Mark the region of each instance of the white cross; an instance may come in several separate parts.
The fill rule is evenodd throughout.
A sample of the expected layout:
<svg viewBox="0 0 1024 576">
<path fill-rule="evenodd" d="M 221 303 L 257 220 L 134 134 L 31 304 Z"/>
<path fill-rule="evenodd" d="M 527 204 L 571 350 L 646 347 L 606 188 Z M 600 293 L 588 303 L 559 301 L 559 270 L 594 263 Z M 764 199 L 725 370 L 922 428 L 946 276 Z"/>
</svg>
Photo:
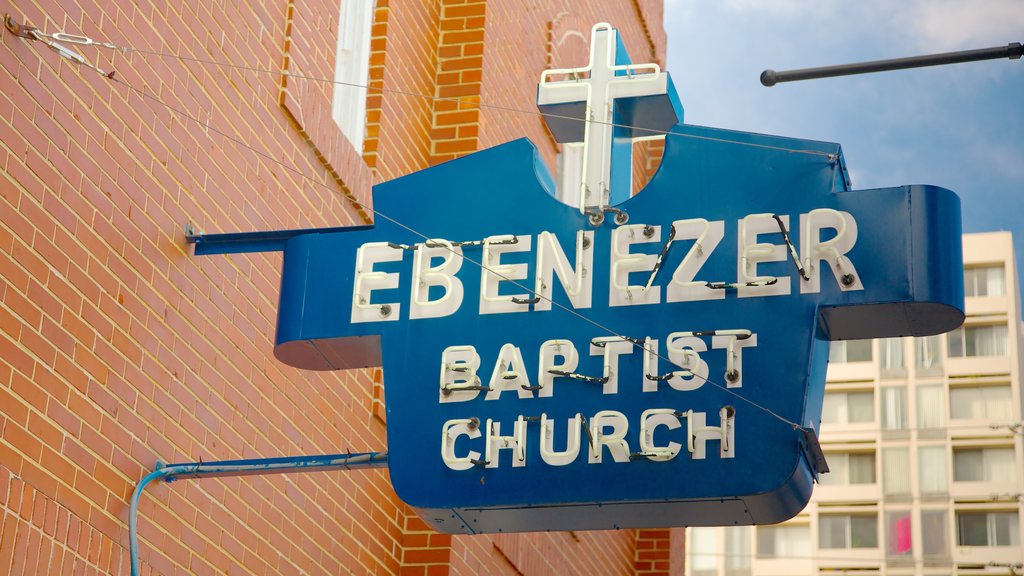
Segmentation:
<svg viewBox="0 0 1024 576">
<path fill-rule="evenodd" d="M 546 70 L 542 73 L 538 93 L 538 106 L 585 102 L 582 179 L 579 195 L 579 210 L 585 213 L 589 210 L 601 210 L 609 205 L 612 185 L 611 180 L 612 153 L 614 132 L 614 107 L 616 99 L 667 94 L 667 76 L 656 63 L 616 65 L 617 34 L 610 24 L 600 23 L 592 27 L 590 60 L 587 66 L 582 68 Z M 552 80 L 552 76 L 568 76 L 567 80 Z M 617 72 L 626 72 L 618 77 Z"/>
</svg>

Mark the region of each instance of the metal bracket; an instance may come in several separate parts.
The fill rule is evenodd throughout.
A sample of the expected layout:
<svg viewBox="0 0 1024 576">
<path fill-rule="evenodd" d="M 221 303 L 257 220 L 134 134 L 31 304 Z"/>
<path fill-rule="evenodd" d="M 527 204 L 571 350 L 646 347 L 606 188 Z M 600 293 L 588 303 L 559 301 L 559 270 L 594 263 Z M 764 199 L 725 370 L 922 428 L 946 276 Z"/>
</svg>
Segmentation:
<svg viewBox="0 0 1024 576">
<path fill-rule="evenodd" d="M 6 29 L 17 37 L 33 40 L 37 38 L 31 32 L 38 29 L 36 27 L 28 26 L 16 22 L 9 14 L 5 14 L 4 20 Z"/>
<path fill-rule="evenodd" d="M 803 456 L 807 461 L 811 469 L 813 478 L 817 483 L 819 474 L 827 473 L 830 471 L 816 434 L 814 430 L 810 428 L 801 428 L 802 434 L 799 439 L 799 443 Z"/>
<path fill-rule="evenodd" d="M 373 226 L 356 226 L 285 230 L 253 232 L 231 233 L 205 234 L 197 231 L 190 221 L 184 225 L 184 231 L 186 243 L 195 245 L 195 255 L 209 255 L 283 251 L 286 243 L 291 238 L 306 234 L 319 234 L 349 231 L 370 230 Z"/>
</svg>

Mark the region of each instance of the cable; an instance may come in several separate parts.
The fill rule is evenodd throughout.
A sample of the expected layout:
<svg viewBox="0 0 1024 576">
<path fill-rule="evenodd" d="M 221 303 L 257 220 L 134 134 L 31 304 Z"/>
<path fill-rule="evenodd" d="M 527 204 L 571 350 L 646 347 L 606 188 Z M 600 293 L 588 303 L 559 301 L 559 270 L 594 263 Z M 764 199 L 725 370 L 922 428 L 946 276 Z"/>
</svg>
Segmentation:
<svg viewBox="0 0 1024 576">
<path fill-rule="evenodd" d="M 328 185 L 282 162 L 203 120 L 164 102 L 157 97 L 116 77 L 114 73 L 106 73 L 80 58 L 72 58 L 66 55 L 67 49 L 60 50 L 52 44 L 57 40 L 82 45 L 93 45 L 127 51 L 136 50 L 107 43 L 97 43 L 86 37 L 66 35 L 59 33 L 49 35 L 37 32 L 33 28 L 31 35 L 23 37 L 39 41 L 69 58 L 95 71 L 104 78 L 122 86 L 144 98 L 160 105 L 172 112 L 190 120 L 267 160 L 285 169 L 315 185 L 333 191 Z M 518 281 L 493 270 L 473 258 L 455 252 L 453 247 L 445 247 L 449 250 L 478 267 L 546 301 L 566 312 L 610 335 L 632 343 L 633 346 L 653 355 L 671 365 L 679 366 L 668 358 L 580 313 L 550 298 L 536 292 Z M 708 378 L 693 374 L 697 378 L 768 414 L 796 430 L 807 431 L 805 427 L 782 416 L 770 409 Z M 347 197 L 355 206 L 382 218 L 427 242 L 432 237 L 398 221 L 374 208 L 368 207 L 351 197 Z M 789 152 L 805 152 L 819 155 L 832 156 L 826 153 L 778 148 Z M 512 108 L 494 107 L 510 111 L 527 112 Z M 261 70 L 237 65 L 230 66 L 260 71 Z M 552 117 L 579 120 L 569 117 L 546 115 Z M 535 115 L 546 116 L 538 112 L 528 112 Z M 434 99 L 435 97 L 408 93 Z M 778 147 L 756 145 L 761 147 L 774 148 Z M 453 100 L 450 98 L 435 98 L 443 100 Z"/>
<path fill-rule="evenodd" d="M 448 250 L 474 265 L 493 274 L 517 287 L 527 291 L 535 297 L 543 299 L 562 310 L 569 313 L 614 337 L 630 342 L 633 346 L 653 355 L 671 365 L 678 365 L 659 352 L 655 351 L 580 313 L 573 309 L 534 291 L 517 280 L 508 277 L 486 266 L 481 262 L 464 254 L 456 253 L 452 247 L 443 246 Z M 318 186 L 329 189 L 327 185 L 278 160 L 213 126 L 189 114 L 163 102 L 154 96 L 117 78 L 104 76 L 110 80 L 123 86 L 145 98 L 155 102 L 174 112 L 202 125 L 212 131 L 266 159 L 292 172 L 298 176 Z M 694 373 L 692 377 L 697 378 L 772 416 L 796 430 L 806 430 L 806 428 L 708 378 L 702 377 Z M 375 208 L 370 208 L 353 198 L 348 199 L 361 209 L 369 211 L 395 225 L 426 241 L 433 238 L 381 212 Z"/>
<path fill-rule="evenodd" d="M 251 72 L 301 80 L 365 89 L 368 93 L 383 94 L 392 94 L 443 102 L 463 103 L 471 97 L 444 97 L 391 88 L 377 87 L 351 82 L 347 82 L 277 70 L 168 53 L 113 44 L 108 42 L 97 42 L 87 37 L 62 33 L 46 34 L 33 29 L 32 33 L 40 40 L 47 40 L 111 49 L 126 53 L 135 53 Z M 626 129 L 650 134 L 679 137 L 796 153 L 827 157 L 831 161 L 835 154 L 814 150 L 805 150 L 747 142 L 742 142 L 708 136 L 676 133 L 669 130 L 661 130 L 636 126 L 628 124 L 595 120 L 506 106 L 482 103 L 478 99 L 471 102 L 478 107 L 500 111 L 531 115 L 549 119 L 565 120 Z M 109 74 L 79 59 L 72 58 L 80 63 L 93 68 L 105 76 Z"/>
</svg>

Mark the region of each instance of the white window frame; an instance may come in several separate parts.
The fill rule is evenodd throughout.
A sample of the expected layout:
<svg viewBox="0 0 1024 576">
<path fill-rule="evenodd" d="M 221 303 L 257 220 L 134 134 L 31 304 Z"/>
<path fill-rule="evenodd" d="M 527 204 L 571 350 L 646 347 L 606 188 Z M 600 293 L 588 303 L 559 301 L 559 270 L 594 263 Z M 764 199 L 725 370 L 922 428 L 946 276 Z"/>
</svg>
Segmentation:
<svg viewBox="0 0 1024 576">
<path fill-rule="evenodd" d="M 331 111 L 332 118 L 347 139 L 361 156 L 363 153 L 363 144 L 366 132 L 366 113 L 367 87 L 369 79 L 369 66 L 373 19 L 376 2 L 372 0 L 340 0 L 338 24 L 338 40 L 336 54 L 334 79 L 335 83 Z"/>
<path fill-rule="evenodd" d="M 985 446 L 981 447 L 958 447 L 953 449 L 953 469 L 955 482 L 1003 482 L 1007 483 L 1016 482 L 1018 474 L 1016 467 L 1016 455 L 1013 446 Z M 966 454 L 980 452 L 981 462 L 980 467 L 970 467 L 981 473 L 981 478 L 974 480 L 957 478 L 957 471 L 961 468 L 957 465 L 958 457 L 962 457 Z M 991 467 L 996 451 L 1002 456 L 1009 455 L 1009 465 L 1007 469 L 1011 475 L 1006 478 L 996 478 L 991 474 L 995 469 Z"/>
<path fill-rule="evenodd" d="M 1018 511 L 1000 510 L 991 511 L 956 511 L 957 546 L 983 547 L 1020 546 L 1019 521 L 1019 515 Z M 962 517 L 966 515 L 984 515 L 986 527 L 986 544 L 967 544 L 962 541 L 963 533 L 961 523 Z M 995 540 L 998 535 L 997 516 L 1009 515 L 1013 517 L 1008 524 L 1009 534 L 1009 541 L 1005 543 L 999 543 Z"/>
<path fill-rule="evenodd" d="M 1009 330 L 1005 324 L 983 324 L 979 325 L 962 326 L 948 333 L 949 343 L 949 357 L 964 358 L 997 357 L 1007 356 L 1009 347 Z"/>
<path fill-rule="evenodd" d="M 1005 268 L 1001 265 L 992 265 L 988 266 L 973 266 L 965 268 L 964 272 L 965 278 L 964 285 L 966 297 L 994 297 L 1005 296 L 1006 289 L 1005 276 Z"/>
</svg>

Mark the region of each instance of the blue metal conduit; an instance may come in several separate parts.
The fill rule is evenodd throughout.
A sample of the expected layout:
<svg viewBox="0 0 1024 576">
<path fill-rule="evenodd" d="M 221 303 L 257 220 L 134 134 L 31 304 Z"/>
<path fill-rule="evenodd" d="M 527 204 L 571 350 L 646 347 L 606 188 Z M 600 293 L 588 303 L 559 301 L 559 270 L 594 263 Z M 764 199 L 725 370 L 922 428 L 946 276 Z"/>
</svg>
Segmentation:
<svg viewBox="0 0 1024 576">
<path fill-rule="evenodd" d="M 139 576 L 139 564 L 137 530 L 137 516 L 139 501 L 143 491 L 150 482 L 160 479 L 170 482 L 180 479 L 191 479 L 321 471 L 365 469 L 387 467 L 388 457 L 386 452 L 370 452 L 368 453 L 352 453 L 316 456 L 304 456 L 169 464 L 165 465 L 158 463 L 156 469 L 141 479 L 133 493 L 130 501 L 129 528 L 131 571 L 132 576 Z"/>
</svg>

